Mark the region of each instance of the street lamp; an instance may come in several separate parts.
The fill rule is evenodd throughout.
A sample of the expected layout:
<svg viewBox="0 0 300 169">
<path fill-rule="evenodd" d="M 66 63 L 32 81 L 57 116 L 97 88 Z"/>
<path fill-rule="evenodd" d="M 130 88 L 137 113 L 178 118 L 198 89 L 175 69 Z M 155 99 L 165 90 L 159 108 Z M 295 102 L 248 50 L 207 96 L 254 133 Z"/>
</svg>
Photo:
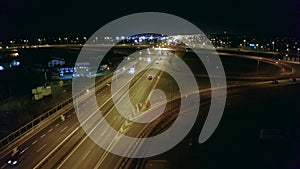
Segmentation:
<svg viewBox="0 0 300 169">
<path fill-rule="evenodd" d="M 64 40 L 67 45 L 68 43 L 68 38 L 66 37 L 65 36 Z"/>
<path fill-rule="evenodd" d="M 244 49 L 246 45 L 246 39 L 243 40 L 244 45 Z"/>
<path fill-rule="evenodd" d="M 257 72 L 259 72 L 259 66 L 260 60 L 263 58 L 261 57 L 258 58 L 257 67 Z"/>
<path fill-rule="evenodd" d="M 300 48 L 297 48 L 297 55 L 298 61 L 300 61 L 299 54 L 299 52 Z"/>
<path fill-rule="evenodd" d="M 26 39 L 25 38 L 24 42 L 27 47 L 28 44 L 28 40 Z"/>
<path fill-rule="evenodd" d="M 272 43 L 273 47 L 272 50 L 275 51 L 274 44 L 275 46 L 275 42 L 273 40 Z"/>
<path fill-rule="evenodd" d="M 259 44 L 256 44 L 256 51 L 258 57 L 258 48 Z"/>
</svg>

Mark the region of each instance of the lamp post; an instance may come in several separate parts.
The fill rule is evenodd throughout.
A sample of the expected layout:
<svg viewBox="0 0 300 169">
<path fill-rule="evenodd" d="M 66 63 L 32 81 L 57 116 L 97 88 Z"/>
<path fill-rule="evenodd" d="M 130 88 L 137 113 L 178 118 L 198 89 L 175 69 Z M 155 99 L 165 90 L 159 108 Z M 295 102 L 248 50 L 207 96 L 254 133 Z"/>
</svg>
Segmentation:
<svg viewBox="0 0 300 169">
<path fill-rule="evenodd" d="M 275 51 L 274 44 L 275 46 L 275 42 L 273 40 L 272 43 L 273 47 L 272 50 Z"/>
<path fill-rule="evenodd" d="M 95 43 L 98 44 L 98 37 L 95 37 Z"/>
<path fill-rule="evenodd" d="M 25 46 L 29 45 L 28 44 L 28 40 L 26 39 L 23 41 L 25 42 Z"/>
<path fill-rule="evenodd" d="M 207 56 L 207 65 L 209 71 L 210 60 L 209 62 L 209 56 Z"/>
<path fill-rule="evenodd" d="M 260 59 L 262 59 L 262 57 L 260 57 L 258 58 L 257 67 L 257 74 L 259 71 L 259 67 Z"/>
<path fill-rule="evenodd" d="M 297 55 L 298 61 L 300 61 L 299 54 L 299 52 L 300 48 L 297 48 Z"/>
<path fill-rule="evenodd" d="M 64 40 L 67 45 L 68 43 L 68 38 L 66 37 L 65 36 Z"/>
<path fill-rule="evenodd" d="M 257 74 L 259 71 L 259 64 L 261 57 L 259 57 L 257 61 Z M 259 44 L 256 44 L 257 58 L 258 56 L 258 52 Z"/>
<path fill-rule="evenodd" d="M 40 38 L 36 39 L 38 40 L 40 46 L 42 44 L 42 40 Z"/>
<path fill-rule="evenodd" d="M 243 42 L 244 46 L 243 44 L 245 50 L 246 43 L 246 39 L 244 39 Z"/>
<path fill-rule="evenodd" d="M 258 48 L 259 44 L 256 44 L 256 51 L 258 57 Z"/>
</svg>

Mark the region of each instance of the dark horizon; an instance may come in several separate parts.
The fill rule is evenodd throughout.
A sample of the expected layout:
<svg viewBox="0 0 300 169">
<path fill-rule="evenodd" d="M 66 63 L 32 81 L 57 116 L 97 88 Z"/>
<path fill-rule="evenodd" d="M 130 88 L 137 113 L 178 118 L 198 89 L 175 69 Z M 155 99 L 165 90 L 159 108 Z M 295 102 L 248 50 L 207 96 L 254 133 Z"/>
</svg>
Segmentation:
<svg viewBox="0 0 300 169">
<path fill-rule="evenodd" d="M 86 1 L 82 2 L 62 1 L 55 0 L 53 1 L 21 0 L 18 2 L 7 0 L 0 1 L 0 16 L 2 20 L 0 32 L 0 39 L 42 37 L 69 36 L 89 36 L 104 25 L 120 17 L 131 14 L 141 12 L 162 12 L 176 15 L 185 19 L 196 25 L 206 34 L 213 33 L 219 33 L 225 31 L 229 33 L 262 36 L 284 36 L 299 37 L 300 23 L 300 2 L 289 0 L 285 1 L 273 0 L 264 0 L 266 1 L 255 0 L 244 2 L 238 0 L 205 2 L 202 3 L 190 1 L 185 1 L 181 3 L 152 1 L 148 3 L 143 3 L 136 1 L 124 2 L 126 1 L 116 2 L 108 1 L 104 3 Z"/>
</svg>

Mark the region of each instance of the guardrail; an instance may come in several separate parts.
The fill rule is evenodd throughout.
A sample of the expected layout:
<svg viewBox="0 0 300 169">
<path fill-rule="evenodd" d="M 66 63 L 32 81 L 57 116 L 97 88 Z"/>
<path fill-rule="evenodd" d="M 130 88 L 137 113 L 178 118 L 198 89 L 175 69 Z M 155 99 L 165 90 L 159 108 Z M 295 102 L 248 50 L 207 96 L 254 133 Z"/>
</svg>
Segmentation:
<svg viewBox="0 0 300 169">
<path fill-rule="evenodd" d="M 68 105 L 73 102 L 73 98 L 78 98 L 81 96 L 86 93 L 86 89 L 91 89 L 100 84 L 104 81 L 111 77 L 111 75 L 106 75 L 105 77 L 95 82 L 95 86 L 90 86 L 75 95 L 74 97 L 71 97 L 67 99 L 63 102 L 58 104 L 52 108 L 41 115 L 37 117 L 30 122 L 24 125 L 15 131 L 0 140 L 0 150 L 1 150 L 6 146 L 10 144 L 10 143 L 24 135 L 30 131 L 34 130 L 38 125 L 40 123 L 43 121 L 44 121 L 50 117 L 56 116 L 57 115 L 58 116 L 57 112 L 58 112 Z"/>
<path fill-rule="evenodd" d="M 179 111 L 180 107 L 168 107 L 164 113 L 157 119 L 146 125 L 145 126 L 138 135 L 139 138 L 145 138 L 150 137 L 156 134 L 161 132 L 166 129 L 175 121 L 178 116 L 178 114 L 173 114 L 174 110 Z M 140 159 L 134 158 L 124 158 L 120 160 L 120 164 L 118 167 L 121 169 L 132 168 L 137 169 L 142 167 Z M 135 149 L 131 149 L 131 153 L 135 153 L 133 152 L 137 150 L 138 146 L 142 146 L 144 142 L 138 142 L 140 143 L 136 143 Z M 178 95 L 173 98 L 170 102 L 178 101 L 179 100 L 183 98 L 179 95 Z M 209 90 L 202 90 L 201 93 L 206 93 L 210 91 L 212 89 L 207 89 Z M 206 101 L 201 105 L 203 106 L 207 105 L 211 102 L 207 101 Z M 197 92 L 190 93 L 189 95 L 200 94 L 199 90 L 199 93 Z"/>
<path fill-rule="evenodd" d="M 174 122 L 175 118 L 176 120 L 177 114 L 172 114 L 172 113 L 174 110 L 174 108 L 170 108 L 160 116 L 159 119 L 154 120 L 153 122 L 149 123 L 146 125 L 145 126 L 138 135 L 138 137 L 142 137 L 144 138 L 152 136 L 153 133 L 154 135 L 155 129 L 162 121 L 163 130 L 164 129 L 165 129 L 167 125 L 168 125 L 173 122 Z M 124 158 L 120 161 L 120 165 L 118 166 L 120 169 L 133 168 L 137 168 L 139 167 L 134 165 L 134 164 L 138 165 L 139 161 L 135 161 L 138 159 L 134 158 Z M 131 149 L 131 152 L 129 153 L 134 153 L 138 148 L 138 147 L 143 145 L 143 142 L 139 141 L 141 142 L 136 143 L 135 149 Z M 180 108 L 176 107 L 176 110 Z M 161 131 L 159 129 L 159 131 L 157 133 Z M 171 100 L 174 101 L 176 101 L 175 100 Z M 175 99 L 177 100 L 179 99 Z"/>
<path fill-rule="evenodd" d="M 78 133 L 75 133 L 75 132 L 79 131 L 80 128 L 78 127 L 69 135 L 54 149 L 43 159 L 33 168 L 35 169 L 44 168 L 51 168 L 55 167 L 60 164 L 58 163 L 65 157 L 63 156 L 68 155 L 69 152 L 73 150 L 72 146 L 73 147 L 76 146 L 79 140 L 80 141 L 82 141 L 82 139 L 78 139 L 78 138 L 82 138 L 82 136 L 78 136 Z M 64 149 L 63 153 L 59 155 L 61 157 L 55 157 L 56 152 L 60 151 L 60 150 Z M 99 85 L 100 83 L 104 81 L 103 79 L 102 81 L 98 82 L 97 82 L 95 86 Z M 137 81 L 135 81 L 130 85 L 135 85 Z M 77 138 L 77 140 L 71 141 L 69 140 L 74 139 L 75 139 Z M 75 135 L 77 134 L 77 137 L 74 137 L 73 135 Z M 46 164 L 49 163 L 49 165 L 48 166 L 44 165 Z M 65 146 L 68 147 L 70 148 L 65 148 Z M 108 79 L 109 77 L 105 79 L 105 80 Z M 82 92 L 85 93 L 85 90 Z M 68 145 L 65 143 L 69 143 Z M 89 116 L 88 120 L 90 118 Z M 128 83 L 131 81 L 127 82 Z M 77 100 L 76 97 L 75 99 Z M 83 124 L 85 123 L 84 121 Z M 50 164 L 50 167 L 49 166 Z"/>
</svg>

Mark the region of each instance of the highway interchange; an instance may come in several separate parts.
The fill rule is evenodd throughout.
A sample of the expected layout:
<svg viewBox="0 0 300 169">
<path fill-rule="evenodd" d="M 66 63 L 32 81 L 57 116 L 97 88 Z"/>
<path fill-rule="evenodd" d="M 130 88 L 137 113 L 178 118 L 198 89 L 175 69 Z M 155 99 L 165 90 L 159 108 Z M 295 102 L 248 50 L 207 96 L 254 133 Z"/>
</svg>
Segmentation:
<svg viewBox="0 0 300 169">
<path fill-rule="evenodd" d="M 115 155 L 106 151 L 93 142 L 84 132 L 80 126 L 74 109 L 70 109 L 65 114 L 65 119 L 58 118 L 42 130 L 35 134 L 30 136 L 29 139 L 18 146 L 18 150 L 23 153 L 20 163 L 13 168 L 70 168 L 74 169 L 91 168 L 131 168 L 138 162 L 142 167 L 147 159 L 141 160 L 126 158 Z M 111 86 L 109 81 L 96 87 L 95 91 L 97 98 L 97 105 L 91 107 L 99 107 L 105 118 L 113 128 L 119 132 L 130 136 L 141 137 L 155 133 L 155 131 L 151 132 L 141 132 L 147 125 L 130 122 L 121 116 L 114 107 L 111 98 Z M 197 123 L 191 133 L 183 140 L 181 144 L 163 155 L 154 158 L 163 158 L 168 159 L 173 162 L 177 160 L 179 164 L 178 158 L 182 157 L 183 162 L 190 161 L 189 167 L 193 168 L 194 163 L 190 162 L 191 159 L 195 160 L 195 154 L 191 148 L 194 144 L 199 150 L 199 146 L 195 140 L 201 130 L 201 125 L 204 121 L 210 104 L 206 104 L 210 98 L 210 90 L 205 87 L 200 90 L 201 102 Z M 150 69 L 140 73 L 132 80 L 136 83 L 131 84 L 131 93 L 130 100 L 141 109 L 147 107 L 147 99 L 149 94 L 159 83 L 165 91 L 176 91 L 176 85 L 173 85 L 172 89 L 167 85 L 168 77 L 162 78 L 164 74 L 156 69 Z M 288 76 L 280 76 L 279 85 L 275 86 L 271 84 L 270 79 L 266 79 L 266 82 L 258 82 L 246 83 L 242 85 L 232 85 L 228 89 L 227 102 L 227 106 L 238 103 L 242 96 L 240 93 L 247 93 L 248 89 L 254 91 L 263 89 L 274 90 L 278 90 L 274 87 L 281 88 L 298 85 L 298 82 L 294 83 L 285 80 Z M 113 148 L 114 144 L 117 144 L 120 136 L 111 135 L 111 133 L 106 133 L 107 130 L 102 129 L 103 133 L 99 133 L 102 141 L 109 145 Z M 180 104 L 175 98 L 179 93 L 174 93 L 171 101 L 170 94 L 166 94 L 168 101 L 166 109 L 175 114 Z M 146 64 L 157 66 L 168 66 L 167 62 L 171 62 L 167 56 L 153 56 L 152 62 Z M 91 109 L 89 93 L 94 91 L 87 91 L 84 101 L 81 102 L 79 108 L 81 112 L 90 111 L 94 112 L 98 109 Z M 5 168 L 10 167 L 6 164 L 12 154 L 9 150 L 7 154 L 3 153 L 0 162 L 1 168 Z M 90 131 L 92 131 L 94 127 L 98 125 L 96 114 L 95 117 L 89 119 Z M 290 75 L 300 78 L 298 65 L 291 65 L 293 71 Z M 155 76 L 152 80 L 147 79 L 148 74 Z M 177 156 L 176 150 L 182 151 L 181 156 Z M 128 69 L 126 69 L 117 76 L 127 73 Z M 161 121 L 166 124 L 165 128 L 171 122 L 167 120 L 167 122 Z M 122 99 L 123 94 L 119 94 L 118 99 Z M 187 161 L 188 154 L 193 157 Z M 231 112 L 226 109 L 224 114 Z M 111 143 L 111 139 L 117 141 Z M 163 129 L 154 128 L 158 131 Z M 176 67 L 172 65 L 169 69 Z M 293 110 L 293 107 L 288 110 Z M 176 162 L 172 165 L 177 165 Z"/>
</svg>

